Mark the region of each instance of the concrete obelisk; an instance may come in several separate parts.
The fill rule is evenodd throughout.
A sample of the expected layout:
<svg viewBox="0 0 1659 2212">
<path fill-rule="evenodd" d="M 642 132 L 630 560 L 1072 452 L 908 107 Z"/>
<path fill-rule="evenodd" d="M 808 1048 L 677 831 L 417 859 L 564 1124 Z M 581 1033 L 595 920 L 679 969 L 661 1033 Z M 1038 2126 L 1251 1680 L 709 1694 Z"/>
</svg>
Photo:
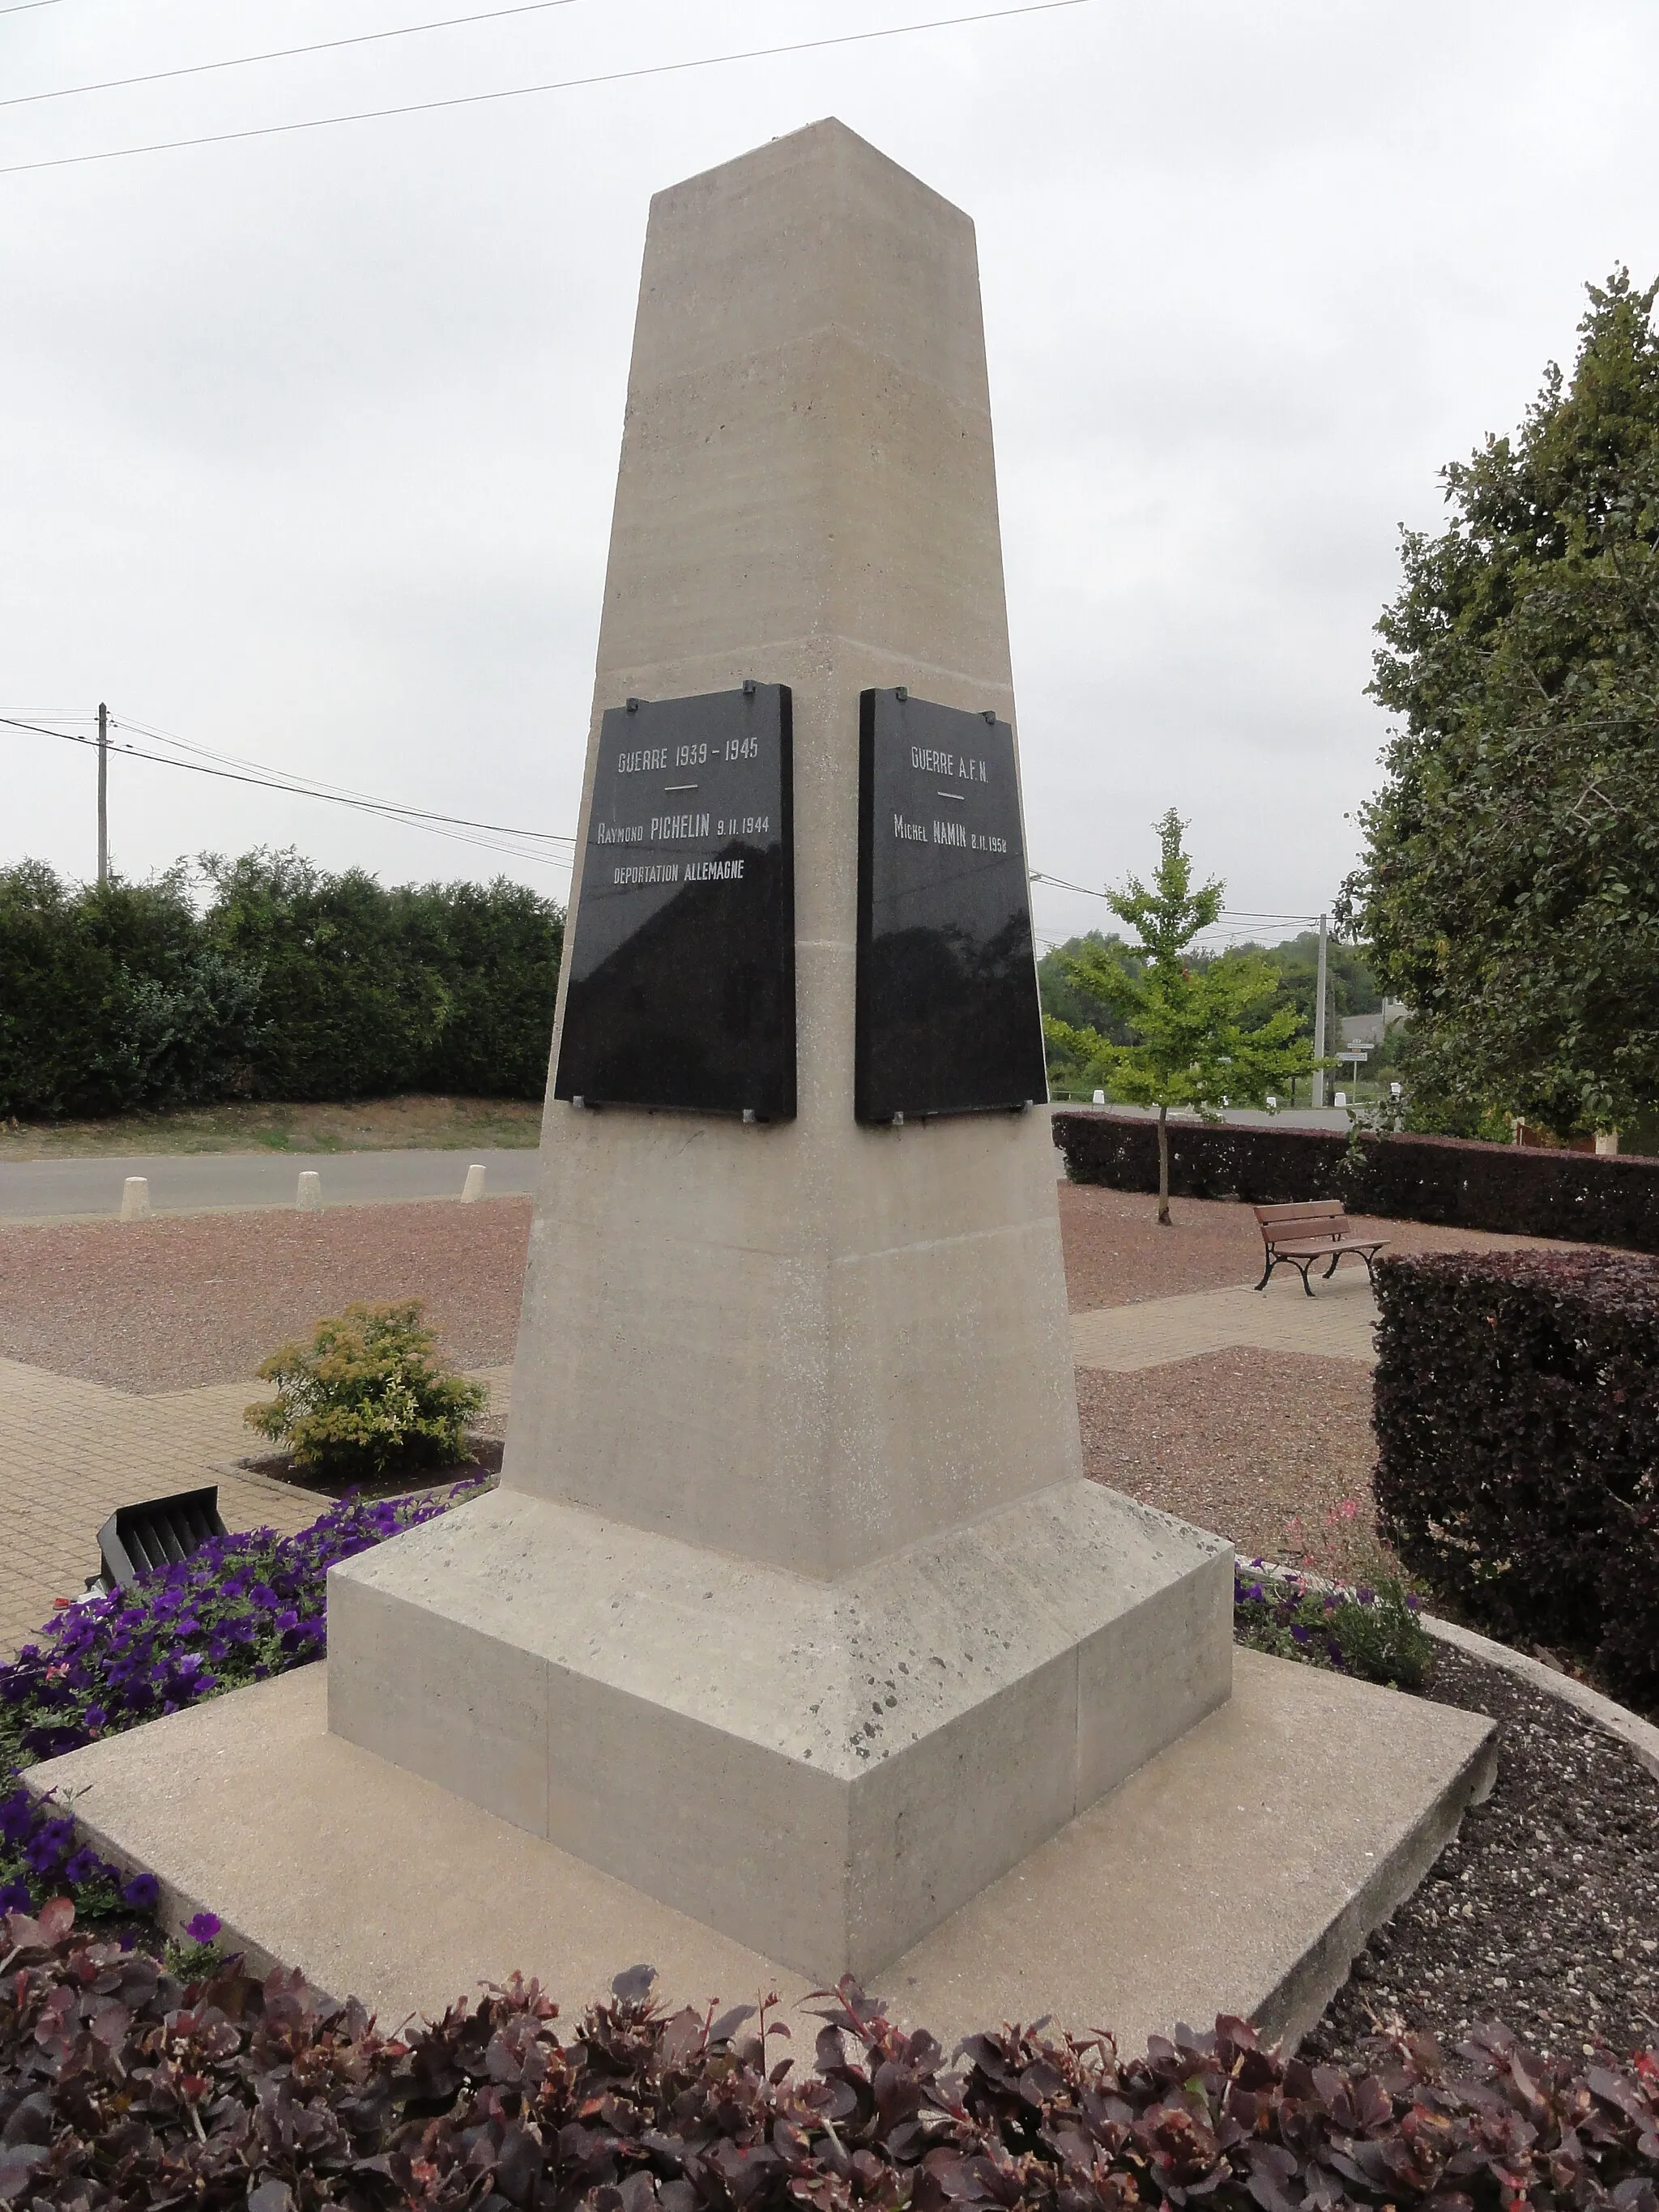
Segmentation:
<svg viewBox="0 0 1659 2212">
<path fill-rule="evenodd" d="M 330 1726 L 789 1965 L 821 1977 L 878 1968 L 1230 1694 L 1231 1556 L 1225 1547 L 1082 1480 L 1051 1142 L 1041 1110 L 874 1127 L 854 1119 L 860 692 L 887 686 L 1010 722 L 1013 703 L 975 239 L 969 218 L 836 121 L 823 121 L 656 197 L 648 229 L 601 630 L 580 840 L 586 845 L 601 716 L 629 699 L 680 700 L 757 681 L 793 692 L 798 1113 L 766 1125 L 675 1112 L 593 1111 L 549 1097 L 503 1483 L 497 1493 L 333 1571 L 330 1587 Z"/>
</svg>

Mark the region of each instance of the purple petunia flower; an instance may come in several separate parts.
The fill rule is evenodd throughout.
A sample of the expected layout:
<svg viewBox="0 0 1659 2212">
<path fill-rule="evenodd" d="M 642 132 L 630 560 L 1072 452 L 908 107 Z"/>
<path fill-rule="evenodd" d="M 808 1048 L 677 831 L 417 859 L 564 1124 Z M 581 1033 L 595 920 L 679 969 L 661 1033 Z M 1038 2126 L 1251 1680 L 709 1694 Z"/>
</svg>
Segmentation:
<svg viewBox="0 0 1659 2212">
<path fill-rule="evenodd" d="M 141 1871 L 123 1885 L 121 1894 L 123 1901 L 132 1910 L 147 1912 L 154 1911 L 159 1900 L 159 1885 L 156 1875 L 148 1871 Z"/>
<path fill-rule="evenodd" d="M 15 1847 L 26 1840 L 35 1825 L 36 1803 L 26 1789 L 18 1787 L 0 1800 L 0 1840 Z"/>
<path fill-rule="evenodd" d="M 21 1881 L 13 1881 L 0 1887 L 0 1912 L 31 1912 L 33 1905 L 33 1900 L 27 1886 Z"/>
<path fill-rule="evenodd" d="M 77 1887 L 96 1879 L 106 1872 L 106 1865 L 90 1846 L 83 1844 L 67 1862 L 64 1869 L 64 1878 L 70 1886 Z"/>
<path fill-rule="evenodd" d="M 220 1934 L 222 1923 L 216 1915 L 206 1911 L 196 1914 L 187 1924 L 185 1933 L 194 1942 L 204 1944 L 213 1942 Z"/>
</svg>

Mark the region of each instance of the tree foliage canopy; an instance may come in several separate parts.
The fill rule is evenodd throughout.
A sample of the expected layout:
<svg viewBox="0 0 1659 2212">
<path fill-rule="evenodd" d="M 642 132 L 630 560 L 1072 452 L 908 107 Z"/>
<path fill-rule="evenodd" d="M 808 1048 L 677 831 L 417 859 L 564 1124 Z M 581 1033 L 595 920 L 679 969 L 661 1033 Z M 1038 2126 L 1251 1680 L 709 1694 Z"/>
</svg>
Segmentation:
<svg viewBox="0 0 1659 2212">
<path fill-rule="evenodd" d="M 183 861 L 148 884 L 67 885 L 40 862 L 0 870 L 0 1115 L 109 1115 L 240 1097 L 339 1100 L 418 1090 L 482 1097 L 538 1097 L 544 1085 L 562 938 L 562 912 L 552 902 L 514 883 L 385 888 L 361 870 L 331 875 L 293 853 L 257 851 L 231 862 L 204 857 L 205 899 L 198 902 L 197 872 Z"/>
<path fill-rule="evenodd" d="M 1363 811 L 1365 858 L 1346 887 L 1340 918 L 1370 943 L 1380 980 L 1415 1010 L 1410 1058 L 1419 1104 L 1437 1108 L 1439 1126 L 1457 1128 L 1496 1107 L 1525 1115 L 1568 1134 L 1628 1119 L 1659 1101 L 1659 341 L 1652 319 L 1659 284 L 1638 290 L 1623 270 L 1589 293 L 1571 381 L 1553 364 L 1522 426 L 1443 471 L 1452 520 L 1442 535 L 1404 534 L 1404 587 L 1381 619 L 1372 695 L 1403 719 L 1387 747 L 1384 786 Z"/>
<path fill-rule="evenodd" d="M 1075 990 L 1120 1023 L 1127 1042 L 1116 1042 L 1099 1027 L 1082 1027 L 1048 1015 L 1044 1026 L 1050 1039 L 1069 1059 L 1126 1102 L 1170 1108 L 1261 1102 L 1271 1090 L 1314 1066 L 1295 1005 L 1279 1002 L 1279 970 L 1261 953 L 1231 953 L 1208 960 L 1189 951 L 1194 939 L 1217 921 L 1224 890 L 1218 881 L 1193 889 L 1191 860 L 1182 847 L 1183 824 L 1172 809 L 1158 825 L 1161 855 L 1150 887 L 1133 875 L 1122 889 L 1108 894 L 1112 910 L 1131 932 L 1130 940 L 1091 937 L 1061 963 Z"/>
</svg>

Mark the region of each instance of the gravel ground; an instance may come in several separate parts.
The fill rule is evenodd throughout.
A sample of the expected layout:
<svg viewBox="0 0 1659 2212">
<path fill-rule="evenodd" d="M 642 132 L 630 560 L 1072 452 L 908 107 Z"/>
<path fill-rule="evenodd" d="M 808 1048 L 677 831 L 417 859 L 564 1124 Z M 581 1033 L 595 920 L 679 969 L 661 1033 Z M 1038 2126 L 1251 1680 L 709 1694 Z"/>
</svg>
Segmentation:
<svg viewBox="0 0 1659 2212">
<path fill-rule="evenodd" d="M 1659 2022 L 1659 1785 L 1632 1758 L 1559 1705 L 1458 1655 L 1444 1656 L 1431 1694 L 1495 1716 L 1504 1728 L 1498 1785 L 1423 1887 L 1379 1934 L 1316 2032 L 1327 2051 L 1346 2052 L 1379 2027 L 1423 2027 L 1446 2036 L 1496 2011 L 1531 2039 L 1563 2050 L 1600 2037 L 1626 2044 Z M 465 1209 L 448 1202 L 331 1210 L 315 1218 L 272 1212 L 0 1230 L 0 1355 L 128 1389 L 153 1392 L 248 1377 L 268 1352 L 352 1300 L 421 1297 L 451 1358 L 470 1367 L 511 1358 L 531 1210 L 527 1200 L 498 1200 Z M 1128 1375 L 1080 1370 L 1078 1389 L 1088 1472 L 1255 1550 L 1352 1574 L 1376 1555 L 1369 1501 L 1370 1372 L 1357 1363 L 1237 1348 Z M 1254 1280 L 1261 1244 L 1249 1209 L 1226 1202 L 1176 1200 L 1175 1229 L 1159 1230 L 1148 1196 L 1062 1185 L 1060 1208 L 1073 1308 L 1121 1304 Z M 1387 1231 L 1403 1251 L 1524 1241 L 1396 1224 Z"/>
<path fill-rule="evenodd" d="M 1060 1209 L 1070 1302 L 1073 1311 L 1253 1283 L 1260 1275 L 1263 1249 L 1251 1207 L 1230 1200 L 1173 1200 L 1171 1227 L 1158 1227 L 1155 1197 L 1097 1186 L 1060 1184 Z M 1537 1247 L 1540 1240 L 1412 1223 L 1389 1223 L 1353 1216 L 1354 1227 L 1389 1238 L 1392 1252 Z M 1544 1249 L 1577 1249 L 1553 1243 Z"/>
<path fill-rule="evenodd" d="M 1625 1748 L 1552 1698 L 1459 1652 L 1442 1652 L 1429 1694 L 1439 1701 L 1491 1715 L 1500 1723 L 1499 1773 L 1491 1798 L 1471 1812 L 1423 1885 L 1374 1936 L 1304 2048 L 1314 2055 L 1350 2057 L 1378 2032 L 1425 2029 L 1449 2044 L 1474 2023 L 1497 2016 L 1531 2044 L 1558 2056 L 1582 2056 L 1599 2041 L 1622 2053 L 1659 2033 L 1659 1782 Z"/>
<path fill-rule="evenodd" d="M 499 1200 L 463 1207 L 452 1201 L 331 1209 L 312 1218 L 292 1212 L 200 1214 L 130 1224 L 107 1221 L 0 1229 L 0 1356 L 130 1391 L 150 1394 L 250 1377 L 268 1354 L 354 1300 L 382 1302 L 419 1297 L 448 1357 L 464 1368 L 508 1362 L 514 1352 L 531 1214 L 529 1200 Z"/>
<path fill-rule="evenodd" d="M 1377 1549 L 1370 1480 L 1376 1451 L 1370 1428 L 1371 1370 L 1358 1362 L 1236 1347 L 1127 1374 L 1079 1368 L 1076 1376 L 1085 1473 L 1144 1502 L 1226 1536 L 1241 1551 L 1350 1579 L 1373 1569 Z"/>
</svg>

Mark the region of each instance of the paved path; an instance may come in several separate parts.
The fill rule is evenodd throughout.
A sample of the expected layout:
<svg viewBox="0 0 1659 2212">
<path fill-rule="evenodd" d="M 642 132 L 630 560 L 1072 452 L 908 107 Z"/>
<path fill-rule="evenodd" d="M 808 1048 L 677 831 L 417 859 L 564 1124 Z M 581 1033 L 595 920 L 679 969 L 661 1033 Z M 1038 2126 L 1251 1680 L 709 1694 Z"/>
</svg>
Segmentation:
<svg viewBox="0 0 1659 2212">
<path fill-rule="evenodd" d="M 33 1637 L 52 1613 L 54 1599 L 76 1595 L 99 1565 L 97 1531 L 109 1514 L 122 1505 L 217 1481 L 221 1513 L 232 1530 L 269 1525 L 288 1534 L 311 1524 L 329 1502 L 267 1480 L 228 1477 L 217 1470 L 258 1442 L 241 1420 L 244 1408 L 270 1388 L 253 1380 L 139 1397 L 9 1360 L 0 1360 L 0 1657 Z M 490 1415 L 507 1412 L 511 1368 L 474 1370 L 491 1388 Z"/>
<path fill-rule="evenodd" d="M 270 1525 L 290 1532 L 316 1519 L 324 1502 L 273 1483 L 220 1472 L 250 1447 L 242 1409 L 264 1389 L 254 1380 L 143 1396 L 0 1359 L 0 1654 L 30 1638 L 51 1613 L 54 1599 L 76 1595 L 97 1565 L 96 1530 L 116 1507 L 216 1480 L 222 1514 L 232 1528 Z M 1376 1309 L 1364 1272 L 1350 1267 L 1306 1299 L 1297 1279 L 1279 1279 L 1264 1294 L 1240 1286 L 1076 1313 L 1073 1317 L 1074 1356 L 1079 1365 L 1123 1371 L 1146 1369 L 1237 1345 L 1370 1363 Z M 475 1370 L 491 1387 L 491 1415 L 507 1412 L 511 1368 L 503 1366 Z M 354 1161 L 465 1161 L 465 1154 L 342 1155 Z M 287 1159 L 252 1162 L 259 1169 L 293 1170 Z M 494 1156 L 534 1165 L 534 1153 Z M 224 1164 L 222 1158 L 168 1165 Z"/>
<path fill-rule="evenodd" d="M 151 1209 L 160 1212 L 293 1206 L 301 1170 L 319 1172 L 324 1206 L 410 1201 L 459 1195 L 471 1163 L 485 1164 L 487 1196 L 532 1194 L 538 1152 L 526 1149 L 380 1151 L 331 1154 L 268 1153 L 67 1158 L 0 1164 L 0 1220 L 33 1220 L 118 1214 L 125 1177 L 142 1175 L 149 1179 Z"/>
<path fill-rule="evenodd" d="M 1123 1372 L 1142 1370 L 1236 1346 L 1374 1363 L 1375 1302 L 1364 1269 L 1352 1267 L 1319 1285 L 1314 1299 L 1305 1297 L 1298 1277 L 1278 1278 L 1261 1293 L 1248 1287 L 1206 1291 L 1076 1313 L 1072 1317 L 1074 1360 L 1080 1366 Z"/>
</svg>

